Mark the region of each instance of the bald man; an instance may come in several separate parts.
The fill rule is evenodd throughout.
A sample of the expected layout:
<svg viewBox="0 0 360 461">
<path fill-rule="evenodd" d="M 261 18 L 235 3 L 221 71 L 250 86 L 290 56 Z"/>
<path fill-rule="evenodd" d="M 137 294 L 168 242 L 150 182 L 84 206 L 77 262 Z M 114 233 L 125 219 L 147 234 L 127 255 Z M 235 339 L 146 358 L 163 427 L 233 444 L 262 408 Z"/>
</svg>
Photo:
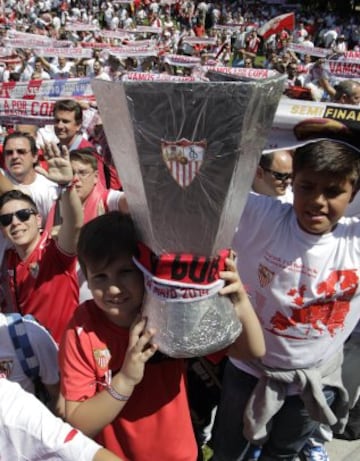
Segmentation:
<svg viewBox="0 0 360 461">
<path fill-rule="evenodd" d="M 292 195 L 289 187 L 291 183 L 292 175 L 292 155 L 290 150 L 280 150 L 267 154 L 263 154 L 258 165 L 252 187 L 253 191 L 260 194 L 277 197 L 284 201 L 291 201 L 291 199 L 287 196 Z"/>
</svg>

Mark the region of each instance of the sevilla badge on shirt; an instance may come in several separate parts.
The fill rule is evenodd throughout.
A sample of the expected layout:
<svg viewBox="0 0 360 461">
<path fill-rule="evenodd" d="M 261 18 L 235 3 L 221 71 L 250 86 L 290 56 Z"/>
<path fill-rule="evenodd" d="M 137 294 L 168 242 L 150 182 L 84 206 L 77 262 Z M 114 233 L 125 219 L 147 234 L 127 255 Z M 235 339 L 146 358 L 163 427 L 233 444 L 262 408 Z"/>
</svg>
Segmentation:
<svg viewBox="0 0 360 461">
<path fill-rule="evenodd" d="M 198 142 L 190 141 L 184 138 L 176 142 L 162 141 L 161 145 L 163 158 L 173 178 L 181 187 L 185 188 L 190 185 L 198 173 L 203 162 L 206 146 L 206 141 L 204 140 Z"/>
<path fill-rule="evenodd" d="M 110 351 L 106 348 L 104 349 L 94 349 L 93 352 L 94 357 L 97 364 L 101 369 L 103 369 L 107 368 L 109 362 L 111 357 Z"/>
</svg>

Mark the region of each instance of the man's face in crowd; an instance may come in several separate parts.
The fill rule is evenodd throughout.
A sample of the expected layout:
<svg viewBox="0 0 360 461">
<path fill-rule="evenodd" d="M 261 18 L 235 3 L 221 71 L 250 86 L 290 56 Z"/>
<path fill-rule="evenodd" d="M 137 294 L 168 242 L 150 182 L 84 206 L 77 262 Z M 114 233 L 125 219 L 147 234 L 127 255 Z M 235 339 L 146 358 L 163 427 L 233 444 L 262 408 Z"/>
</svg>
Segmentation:
<svg viewBox="0 0 360 461">
<path fill-rule="evenodd" d="M 94 71 L 95 76 L 96 75 L 99 75 L 101 71 L 102 68 L 99 62 L 95 62 L 93 67 Z"/>
<path fill-rule="evenodd" d="M 98 171 L 93 169 L 93 167 L 88 163 L 83 162 L 77 159 L 72 159 L 71 163 L 74 175 L 78 180 L 75 185 L 75 188 L 79 196 L 81 202 L 84 203 L 87 198 L 94 188 L 98 181 Z"/>
<path fill-rule="evenodd" d="M 66 64 L 66 58 L 62 57 L 59 57 L 58 60 L 59 66 L 60 68 L 64 68 Z"/>
<path fill-rule="evenodd" d="M 75 137 L 78 133 L 81 127 L 81 123 L 77 123 L 75 119 L 75 112 L 73 111 L 58 110 L 54 116 L 55 121 L 54 128 L 55 133 L 59 140 L 61 144 L 68 146 L 72 143 Z"/>
<path fill-rule="evenodd" d="M 275 155 L 270 168 L 266 169 L 260 166 L 259 166 L 262 182 L 262 193 L 266 195 L 273 196 L 280 196 L 285 194 L 287 188 L 291 182 L 292 168 L 292 159 L 291 154 L 286 151 L 278 151 Z"/>
<path fill-rule="evenodd" d="M 28 202 L 21 200 L 11 200 L 4 204 L 0 211 L 0 216 L 13 214 L 11 221 L 8 225 L 0 225 L 1 231 L 5 238 L 7 238 L 15 247 L 22 248 L 27 248 L 35 244 L 40 236 L 39 229 L 41 225 L 41 217 L 32 207 Z M 32 210 L 32 213 L 27 213 L 26 218 L 20 219 L 15 213 L 20 211 L 18 210 Z"/>
<path fill-rule="evenodd" d="M 3 150 L 5 165 L 5 167 L 10 174 L 17 182 L 26 184 L 33 181 L 35 172 L 34 171 L 34 164 L 36 164 L 38 158 L 37 155 L 32 155 L 30 142 L 26 137 L 10 138 L 4 146 Z"/>
<path fill-rule="evenodd" d="M 35 72 L 37 72 L 41 73 L 43 69 L 42 64 L 40 61 L 36 61 L 38 62 L 35 62 L 34 67 Z"/>
</svg>

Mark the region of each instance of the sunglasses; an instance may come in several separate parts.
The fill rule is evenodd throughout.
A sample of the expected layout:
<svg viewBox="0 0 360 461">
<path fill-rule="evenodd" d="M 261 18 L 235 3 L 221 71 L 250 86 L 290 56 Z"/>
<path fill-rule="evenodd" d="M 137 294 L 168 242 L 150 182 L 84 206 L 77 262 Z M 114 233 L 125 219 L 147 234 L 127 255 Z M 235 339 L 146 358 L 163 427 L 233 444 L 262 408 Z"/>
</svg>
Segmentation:
<svg viewBox="0 0 360 461">
<path fill-rule="evenodd" d="M 285 181 L 292 178 L 292 173 L 281 173 L 268 168 L 262 167 L 263 170 L 270 173 L 273 177 L 276 180 L 284 182 Z"/>
<path fill-rule="evenodd" d="M 22 148 L 18 148 L 20 149 L 8 149 L 4 150 L 4 152 L 5 156 L 9 156 L 15 153 L 19 154 L 20 155 L 24 155 L 32 151 Z"/>
<path fill-rule="evenodd" d="M 5 227 L 9 226 L 12 222 L 14 217 L 15 215 L 17 219 L 22 222 L 28 221 L 31 215 L 36 215 L 37 213 L 34 209 L 28 208 L 24 208 L 26 209 L 21 209 L 13 213 L 4 214 L 0 215 L 0 225 L 4 227 Z"/>
</svg>

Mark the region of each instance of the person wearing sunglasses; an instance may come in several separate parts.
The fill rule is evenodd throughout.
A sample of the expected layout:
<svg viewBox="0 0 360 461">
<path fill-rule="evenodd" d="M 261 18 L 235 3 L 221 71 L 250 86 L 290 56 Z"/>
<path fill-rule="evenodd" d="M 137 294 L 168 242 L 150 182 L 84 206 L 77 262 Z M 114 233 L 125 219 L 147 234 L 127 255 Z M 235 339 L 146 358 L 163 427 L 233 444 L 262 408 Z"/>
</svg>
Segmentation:
<svg viewBox="0 0 360 461">
<path fill-rule="evenodd" d="M 36 145 L 35 137 L 30 133 L 17 130 L 4 138 L 3 150 L 4 164 L 5 169 L 4 173 L 15 187 L 20 189 L 31 196 L 37 205 L 37 208 L 42 218 L 42 225 L 45 225 L 46 218 L 53 204 L 58 197 L 59 193 L 59 189 L 58 184 L 45 177 L 44 175 L 38 173 L 35 168 L 38 164 L 38 149 Z"/>
<path fill-rule="evenodd" d="M 68 152 L 66 148 L 60 149 L 55 145 L 46 145 L 46 156 L 49 166 L 48 175 L 50 179 L 60 185 L 63 189 L 60 200 L 62 221 L 56 239 L 50 236 L 47 231 L 41 232 L 41 216 L 34 200 L 28 195 L 19 190 L 11 190 L 0 196 L 0 228 L 3 235 L 12 245 L 11 249 L 7 250 L 4 257 L 5 273 L 5 283 L 10 295 L 6 297 L 3 311 L 16 311 L 22 314 L 32 314 L 42 325 L 46 327 L 57 343 L 60 341 L 64 329 L 71 317 L 78 303 L 78 287 L 76 269 L 76 247 L 78 235 L 83 222 L 83 213 L 79 197 L 73 186 L 74 179 Z"/>
<path fill-rule="evenodd" d="M 280 150 L 274 152 L 262 155 L 259 163 L 253 183 L 252 188 L 254 192 L 265 195 L 276 197 L 284 202 L 292 202 L 292 195 L 290 187 L 292 178 L 292 155 L 290 150 Z"/>
</svg>

